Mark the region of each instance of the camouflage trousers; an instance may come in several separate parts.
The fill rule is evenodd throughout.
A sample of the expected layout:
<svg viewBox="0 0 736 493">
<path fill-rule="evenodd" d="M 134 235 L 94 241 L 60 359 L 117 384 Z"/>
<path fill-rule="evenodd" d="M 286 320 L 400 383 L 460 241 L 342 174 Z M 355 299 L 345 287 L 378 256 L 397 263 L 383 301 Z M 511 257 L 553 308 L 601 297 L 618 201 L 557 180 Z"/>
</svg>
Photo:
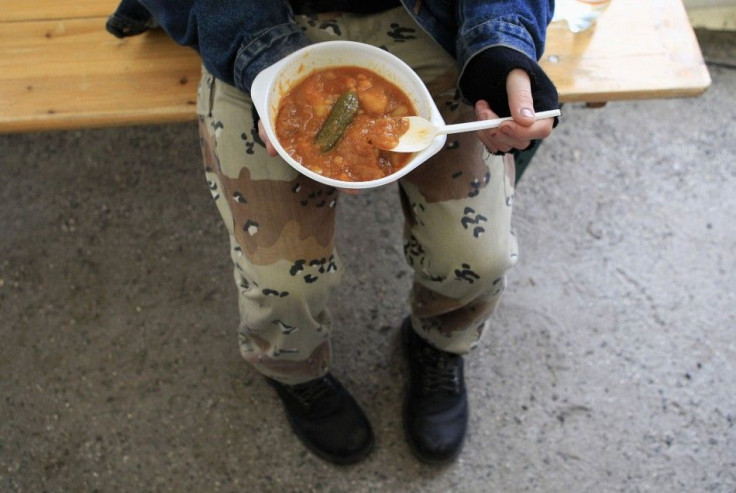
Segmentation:
<svg viewBox="0 0 736 493">
<path fill-rule="evenodd" d="M 329 294 L 340 282 L 344 267 L 333 243 L 339 191 L 306 178 L 278 157 L 269 157 L 258 135 L 255 114 L 250 96 L 204 72 L 199 88 L 197 106 L 206 179 L 229 234 L 240 312 L 239 343 L 242 356 L 264 375 L 292 385 L 327 373 L 331 360 Z M 449 137 L 446 148 L 400 181 L 398 186 L 405 218 L 404 239 L 405 259 L 415 272 L 410 300 L 413 325 L 419 335 L 439 349 L 460 354 L 466 353 L 479 342 L 489 317 L 505 289 L 505 274 L 517 260 L 517 243 L 510 226 L 514 179 L 514 157 L 489 155 L 474 134 L 459 134 Z M 474 119 L 474 109 L 460 102 L 455 89 L 457 76 L 454 60 L 420 29 L 401 7 L 375 15 L 329 14 L 296 17 L 312 41 L 347 39 L 378 45 L 406 61 L 424 80 L 448 124 Z"/>
</svg>

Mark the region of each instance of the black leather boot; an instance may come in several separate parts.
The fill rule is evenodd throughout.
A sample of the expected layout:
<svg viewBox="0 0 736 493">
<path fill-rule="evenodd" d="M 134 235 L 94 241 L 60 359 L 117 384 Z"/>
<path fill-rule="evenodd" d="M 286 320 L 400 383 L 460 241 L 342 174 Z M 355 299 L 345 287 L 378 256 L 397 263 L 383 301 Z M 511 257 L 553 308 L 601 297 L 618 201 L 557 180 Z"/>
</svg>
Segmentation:
<svg viewBox="0 0 736 493">
<path fill-rule="evenodd" d="M 408 318 L 402 324 L 402 339 L 409 367 L 409 376 L 404 407 L 404 426 L 409 444 L 412 450 L 421 461 L 429 463 L 443 463 L 455 460 L 461 451 L 467 428 L 468 416 L 468 407 L 463 372 L 463 360 L 461 356 L 436 349 L 415 333 Z"/>
<path fill-rule="evenodd" d="M 321 458 L 335 464 L 345 465 L 354 463 L 366 457 L 372 449 L 374 444 L 373 434 L 369 421 L 355 400 L 348 392 L 330 373 L 320 378 L 296 385 L 286 385 L 269 378 L 265 379 L 276 391 L 283 403 L 286 414 L 294 432 L 307 447 L 311 451 Z"/>
</svg>

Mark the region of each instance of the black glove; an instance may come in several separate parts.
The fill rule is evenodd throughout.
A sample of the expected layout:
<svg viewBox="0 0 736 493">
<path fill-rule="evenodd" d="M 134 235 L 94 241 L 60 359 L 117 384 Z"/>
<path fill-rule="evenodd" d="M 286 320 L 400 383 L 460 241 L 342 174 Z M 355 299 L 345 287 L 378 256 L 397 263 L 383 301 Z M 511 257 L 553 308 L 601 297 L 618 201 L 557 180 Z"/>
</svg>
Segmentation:
<svg viewBox="0 0 736 493">
<path fill-rule="evenodd" d="M 459 83 L 459 87 L 464 100 L 471 105 L 482 99 L 486 100 L 493 111 L 500 117 L 509 117 L 510 113 L 506 88 L 506 80 L 509 73 L 514 69 L 521 68 L 529 74 L 531 85 L 534 108 L 536 112 L 558 109 L 558 93 L 553 83 L 539 65 L 525 54 L 513 49 L 502 46 L 495 46 L 482 51 L 471 59 L 464 70 Z"/>
</svg>

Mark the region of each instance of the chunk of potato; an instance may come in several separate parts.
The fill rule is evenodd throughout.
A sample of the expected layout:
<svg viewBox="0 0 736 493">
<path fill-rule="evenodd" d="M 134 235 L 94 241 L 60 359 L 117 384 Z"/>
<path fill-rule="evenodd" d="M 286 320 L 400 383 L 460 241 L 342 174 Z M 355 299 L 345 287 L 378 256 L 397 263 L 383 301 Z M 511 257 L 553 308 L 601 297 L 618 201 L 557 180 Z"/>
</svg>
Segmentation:
<svg viewBox="0 0 736 493">
<path fill-rule="evenodd" d="M 326 118 L 329 113 L 331 108 L 329 105 L 325 104 L 318 104 L 313 106 L 314 115 L 320 118 Z"/>
<path fill-rule="evenodd" d="M 358 96 L 362 109 L 367 113 L 378 116 L 384 115 L 388 101 L 387 95 L 379 88 L 372 87 L 366 90 L 358 92 Z"/>
<path fill-rule="evenodd" d="M 370 89 L 373 85 L 372 81 L 368 78 L 364 76 L 359 76 L 358 78 L 357 89 L 359 91 L 364 91 Z"/>
<path fill-rule="evenodd" d="M 391 112 L 391 116 L 396 117 L 400 117 L 407 116 L 409 113 L 409 109 L 404 105 L 399 105 Z"/>
</svg>

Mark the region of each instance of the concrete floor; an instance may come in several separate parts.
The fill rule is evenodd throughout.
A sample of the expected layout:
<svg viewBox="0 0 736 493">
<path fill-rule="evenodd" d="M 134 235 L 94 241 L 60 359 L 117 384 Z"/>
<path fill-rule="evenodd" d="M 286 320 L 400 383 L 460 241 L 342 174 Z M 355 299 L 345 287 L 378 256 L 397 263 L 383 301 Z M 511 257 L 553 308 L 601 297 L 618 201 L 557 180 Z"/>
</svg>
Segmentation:
<svg viewBox="0 0 736 493">
<path fill-rule="evenodd" d="M 332 467 L 309 454 L 288 430 L 278 401 L 259 376 L 241 360 L 236 345 L 237 310 L 225 232 L 204 183 L 194 124 L 0 136 L 3 179 L 0 185 L 0 393 L 0 492 L 170 491 L 331 492 L 523 492 L 736 492 L 736 110 L 736 34 L 699 32 L 706 57 L 732 66 L 711 65 L 714 86 L 701 98 L 611 104 L 597 111 L 568 104 L 562 124 L 544 145 L 515 193 L 515 225 L 522 249 L 521 263 L 510 275 L 510 288 L 494 318 L 494 329 L 466 362 L 472 415 L 465 451 L 457 463 L 439 469 L 415 461 L 403 439 L 400 414 L 404 367 L 396 349 L 396 328 L 405 314 L 410 272 L 403 262 L 397 197 L 393 187 L 341 199 L 339 244 L 350 273 L 335 300 L 334 371 L 363 404 L 377 431 L 377 449 L 364 463 L 346 468 Z"/>
</svg>

